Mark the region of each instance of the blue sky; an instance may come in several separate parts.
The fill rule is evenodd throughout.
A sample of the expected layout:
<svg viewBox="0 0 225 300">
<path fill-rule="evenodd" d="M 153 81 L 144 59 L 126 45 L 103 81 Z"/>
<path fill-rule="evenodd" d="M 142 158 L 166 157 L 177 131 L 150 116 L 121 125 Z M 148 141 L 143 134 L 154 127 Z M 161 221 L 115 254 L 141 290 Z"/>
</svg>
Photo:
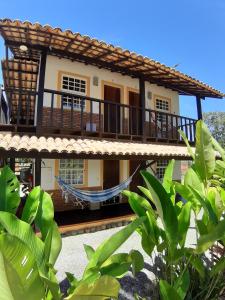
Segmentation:
<svg viewBox="0 0 225 300">
<path fill-rule="evenodd" d="M 118 0 L 88 0 L 84 1 L 72 0 L 59 1 L 41 0 L 36 1 L 30 0 L 2 0 L 1 5 L 1 17 L 31 21 L 63 28 L 91 36 L 136 52 L 154 59 L 169 66 L 173 66 L 179 63 L 177 69 L 201 80 L 224 92 L 225 90 L 225 0 Z M 196 117 L 195 99 L 191 97 L 181 97 L 181 115 Z M 203 111 L 225 111 L 225 100 L 207 99 L 203 102 Z M 4 56 L 4 46 L 2 38 L 0 44 L 0 58 Z M 3 80 L 0 74 L 0 83 Z"/>
</svg>

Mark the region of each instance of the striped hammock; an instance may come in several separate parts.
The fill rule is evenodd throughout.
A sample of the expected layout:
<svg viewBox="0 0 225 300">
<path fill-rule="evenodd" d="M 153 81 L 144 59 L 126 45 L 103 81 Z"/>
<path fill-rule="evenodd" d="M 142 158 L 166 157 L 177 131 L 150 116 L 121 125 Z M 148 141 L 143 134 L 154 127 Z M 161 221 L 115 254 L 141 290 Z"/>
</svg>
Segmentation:
<svg viewBox="0 0 225 300">
<path fill-rule="evenodd" d="M 69 198 L 68 197 L 69 195 L 73 196 L 76 200 L 77 204 L 79 204 L 83 206 L 85 202 L 97 203 L 109 200 L 119 195 L 122 191 L 128 187 L 131 182 L 133 177 L 139 168 L 139 165 L 137 168 L 131 176 L 127 179 L 118 185 L 114 187 L 105 190 L 99 191 L 90 191 L 78 189 L 70 185 L 65 183 L 60 177 L 56 177 L 57 182 L 61 190 L 66 202 L 68 202 Z"/>
</svg>

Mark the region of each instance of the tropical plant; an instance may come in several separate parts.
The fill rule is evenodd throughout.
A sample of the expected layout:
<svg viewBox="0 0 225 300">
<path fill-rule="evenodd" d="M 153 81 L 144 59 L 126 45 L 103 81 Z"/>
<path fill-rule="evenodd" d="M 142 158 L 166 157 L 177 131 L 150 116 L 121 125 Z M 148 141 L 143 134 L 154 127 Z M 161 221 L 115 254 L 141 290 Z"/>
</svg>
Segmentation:
<svg viewBox="0 0 225 300">
<path fill-rule="evenodd" d="M 146 171 L 141 172 L 147 187 L 139 187 L 144 197 L 129 191 L 123 191 L 128 198 L 131 207 L 138 217 L 146 218 L 137 230 L 141 237 L 143 250 L 150 256 L 159 255 L 162 261 L 160 274 L 158 279 L 160 299 L 175 299 L 179 300 L 186 299 L 217 299 L 223 290 L 225 263 L 224 256 L 216 261 L 209 256 L 208 250 L 217 242 L 224 244 L 225 240 L 225 220 L 223 215 L 225 210 L 225 192 L 224 188 L 225 176 L 225 152 L 213 138 L 203 121 L 198 121 L 196 128 L 196 141 L 195 150 L 189 145 L 184 133 L 180 132 L 187 144 L 188 150 L 193 160 L 192 166 L 187 170 L 182 183 L 172 181 L 174 161 L 170 162 L 166 170 L 162 184 L 152 174 Z M 191 214 L 193 217 L 196 229 L 196 245 L 188 245 L 187 235 L 190 225 Z M 182 201 L 175 200 L 178 193 L 183 197 Z M 222 160 L 216 158 L 216 151 L 220 153 Z"/>
<path fill-rule="evenodd" d="M 63 295 L 61 294 L 59 284 L 56 279 L 54 265 L 60 252 L 62 244 L 61 237 L 57 225 L 54 220 L 54 210 L 51 196 L 39 187 L 35 187 L 28 195 L 20 219 L 16 215 L 20 204 L 19 187 L 19 183 L 15 175 L 7 165 L 1 170 L 0 177 L 0 267 L 1 281 L 0 285 L 1 299 L 5 300 L 16 299 L 29 299 L 38 300 L 43 299 L 50 300 L 62 299 Z M 104 242 L 95 250 L 90 246 L 86 245 L 84 246 L 89 262 L 81 279 L 77 279 L 71 274 L 67 272 L 67 277 L 70 283 L 67 298 L 75 300 L 82 299 L 93 299 L 97 300 L 112 299 L 117 299 L 120 286 L 116 278 L 120 278 L 131 268 L 134 274 L 141 270 L 144 264 L 142 255 L 138 251 L 132 250 L 129 254 L 125 253 L 113 254 L 120 246 L 136 229 L 144 220 L 144 218 L 138 218 Z M 37 228 L 40 232 L 38 236 L 33 228 Z"/>
</svg>

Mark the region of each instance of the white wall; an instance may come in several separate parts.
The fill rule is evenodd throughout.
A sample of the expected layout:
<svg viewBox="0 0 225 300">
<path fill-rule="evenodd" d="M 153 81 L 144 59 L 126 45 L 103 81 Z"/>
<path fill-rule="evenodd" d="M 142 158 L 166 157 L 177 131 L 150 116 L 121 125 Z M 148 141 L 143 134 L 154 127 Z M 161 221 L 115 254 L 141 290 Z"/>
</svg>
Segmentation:
<svg viewBox="0 0 225 300">
<path fill-rule="evenodd" d="M 101 80 L 108 81 L 115 84 L 122 85 L 124 88 L 124 94 L 122 98 L 124 99 L 124 103 L 128 103 L 128 95 L 127 88 L 139 89 L 139 80 L 128 76 L 124 76 L 118 73 L 112 72 L 108 70 L 102 69 L 97 68 L 97 67 L 77 62 L 73 62 L 69 59 L 59 58 L 55 56 L 48 56 L 47 59 L 46 65 L 45 84 L 45 88 L 57 90 L 58 88 L 58 71 L 70 72 L 72 73 L 90 77 L 90 97 L 102 99 L 102 89 Z M 146 108 L 154 108 L 153 99 L 154 99 L 154 95 L 158 95 L 170 98 L 171 100 L 171 113 L 179 114 L 179 97 L 178 93 L 169 89 L 147 82 L 145 83 L 146 91 Z M 50 106 L 51 100 L 51 95 L 45 96 L 44 106 Z M 99 79 L 99 86 L 94 86 L 92 81 L 94 76 L 97 76 Z M 153 93 L 152 94 L 152 98 L 150 101 L 147 97 L 149 92 Z"/>
<path fill-rule="evenodd" d="M 128 76 L 124 76 L 118 73 L 112 72 L 89 65 L 77 62 L 72 62 L 71 60 L 60 58 L 53 56 L 47 56 L 45 80 L 45 88 L 56 90 L 58 89 L 58 77 L 59 71 L 68 72 L 90 77 L 90 97 L 102 99 L 102 81 L 106 81 L 123 86 L 123 93 L 122 98 L 124 103 L 128 103 L 128 88 L 139 89 L 139 80 Z M 145 83 L 146 89 L 146 107 L 154 109 L 154 105 L 153 100 L 155 95 L 166 97 L 171 99 L 171 113 L 175 114 L 179 114 L 179 97 L 178 93 L 169 89 L 147 82 Z M 54 160 L 49 160 L 45 159 L 45 168 L 42 164 L 42 177 L 41 184 L 44 189 L 55 189 L 55 181 L 54 177 L 55 173 L 55 167 Z M 88 160 L 88 186 L 101 186 L 101 162 L 98 160 Z M 129 176 L 128 171 L 128 161 L 122 161 L 121 164 L 122 165 L 121 180 L 125 180 Z M 176 162 L 174 179 L 180 179 L 180 162 Z M 45 95 L 44 102 L 44 106 L 50 106 L 51 100 L 51 95 Z M 99 77 L 99 82 L 98 86 L 93 86 L 93 77 L 95 76 Z M 151 92 L 152 96 L 151 100 L 148 99 L 148 92 Z M 56 98 L 55 100 L 55 107 L 56 105 Z"/>
</svg>

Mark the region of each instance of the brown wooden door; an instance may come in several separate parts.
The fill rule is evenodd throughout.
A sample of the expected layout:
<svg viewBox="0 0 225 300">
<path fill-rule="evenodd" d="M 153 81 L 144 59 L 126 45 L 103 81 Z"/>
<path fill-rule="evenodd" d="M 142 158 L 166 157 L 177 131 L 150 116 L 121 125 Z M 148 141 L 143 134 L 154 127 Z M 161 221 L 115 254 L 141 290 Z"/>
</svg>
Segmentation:
<svg viewBox="0 0 225 300">
<path fill-rule="evenodd" d="M 135 135 L 141 135 L 141 128 L 142 124 L 141 119 L 141 110 L 137 108 L 141 108 L 139 93 L 133 92 L 134 91 L 129 91 L 129 104 L 130 106 L 134 106 L 136 108 L 130 108 L 129 115 L 129 124 L 130 134 Z"/>
<path fill-rule="evenodd" d="M 135 174 L 130 185 L 130 191 L 135 192 L 140 194 L 141 193 L 137 186 L 143 186 L 144 184 L 143 178 L 142 177 L 140 173 L 141 168 Z M 143 161 L 139 160 L 131 160 L 129 161 L 130 175 L 132 175 L 137 168 Z"/>
<path fill-rule="evenodd" d="M 119 183 L 119 160 L 104 160 L 103 165 L 103 188 L 104 190 L 118 185 Z"/>
<path fill-rule="evenodd" d="M 111 133 L 119 133 L 120 131 L 120 109 L 118 105 L 112 104 L 115 103 L 120 103 L 120 99 L 121 97 L 120 92 L 120 88 L 104 85 L 104 100 L 107 100 L 114 103 L 110 104 L 105 103 L 104 106 L 104 132 Z"/>
</svg>

